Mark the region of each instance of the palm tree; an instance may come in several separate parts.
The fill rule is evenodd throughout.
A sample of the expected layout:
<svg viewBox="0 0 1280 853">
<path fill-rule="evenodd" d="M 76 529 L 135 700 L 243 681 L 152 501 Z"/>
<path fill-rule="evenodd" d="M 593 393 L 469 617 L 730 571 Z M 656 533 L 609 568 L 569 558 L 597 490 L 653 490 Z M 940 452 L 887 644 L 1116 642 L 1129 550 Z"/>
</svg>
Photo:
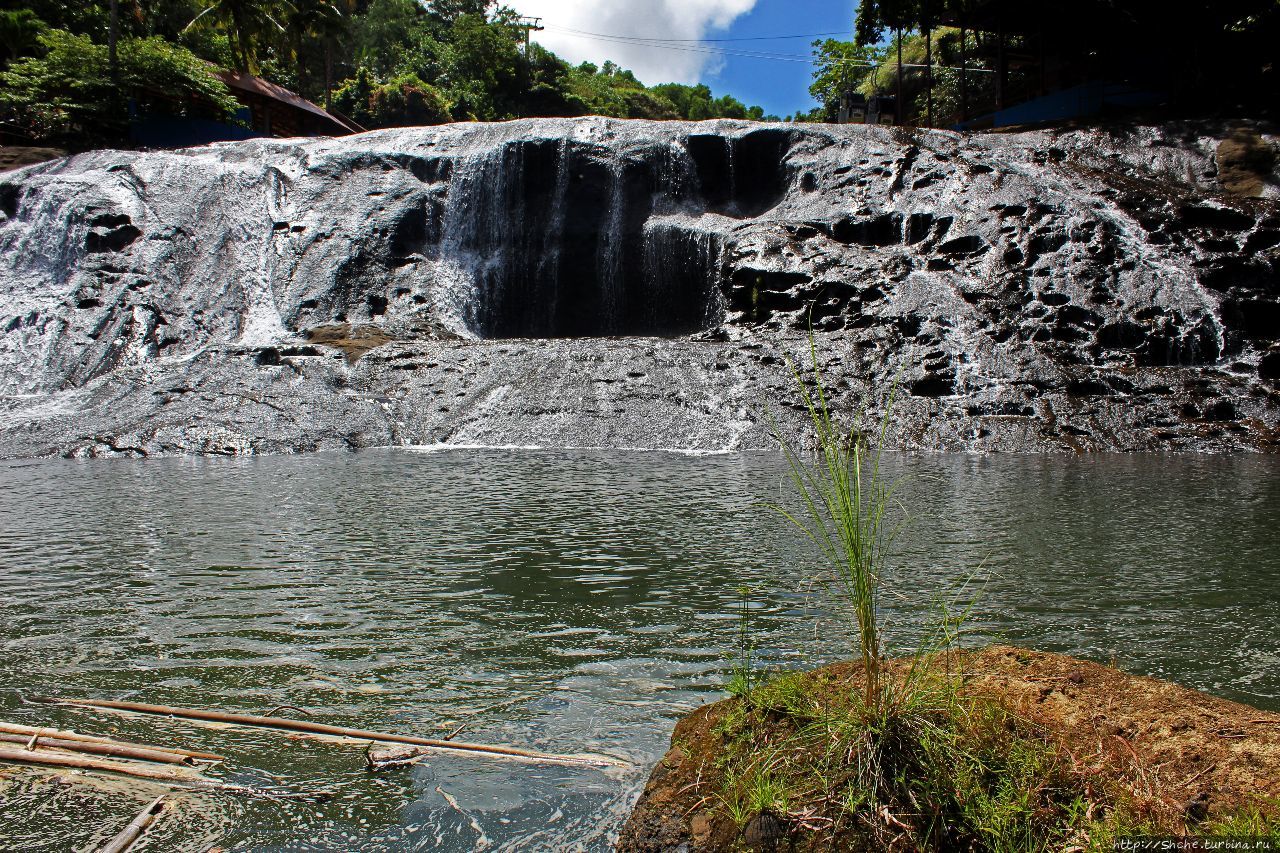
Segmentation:
<svg viewBox="0 0 1280 853">
<path fill-rule="evenodd" d="M 354 8 L 354 0 L 293 0 L 286 18 L 286 24 L 289 34 L 290 51 L 294 62 L 300 93 L 305 89 L 306 69 L 306 59 L 305 42 L 309 39 L 321 39 L 324 43 L 326 58 L 326 72 L 325 91 L 327 99 L 331 85 L 329 66 L 332 40 L 345 32 L 349 14 Z"/>
<path fill-rule="evenodd" d="M 184 28 L 184 32 L 206 17 L 211 15 L 221 20 L 228 33 L 234 62 L 238 70 L 249 73 L 257 73 L 259 69 L 257 61 L 257 41 L 273 28 L 282 34 L 286 32 L 274 13 L 280 10 L 276 7 L 293 8 L 292 0 L 212 0 L 207 7 L 201 12 Z"/>
</svg>

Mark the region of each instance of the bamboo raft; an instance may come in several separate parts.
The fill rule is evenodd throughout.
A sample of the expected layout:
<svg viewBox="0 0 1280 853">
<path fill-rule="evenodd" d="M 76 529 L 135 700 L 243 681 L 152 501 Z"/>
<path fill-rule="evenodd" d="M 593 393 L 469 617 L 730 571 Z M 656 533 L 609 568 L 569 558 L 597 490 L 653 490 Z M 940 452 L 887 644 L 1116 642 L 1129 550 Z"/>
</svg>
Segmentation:
<svg viewBox="0 0 1280 853">
<path fill-rule="evenodd" d="M 0 721 L 0 763 L 6 763 L 125 776 L 177 789 L 204 790 L 271 798 L 326 797 L 326 792 L 294 792 L 260 789 L 226 783 L 204 776 L 200 770 L 227 760 L 218 754 L 181 747 L 136 742 L 56 728 Z M 444 740 L 325 724 L 303 720 L 122 701 L 69 698 L 40 698 L 33 702 L 93 712 L 157 715 L 207 724 L 223 724 L 293 732 L 304 736 L 365 742 L 364 763 L 370 771 L 410 765 L 432 752 L 505 760 L 602 768 L 624 765 L 620 761 L 602 756 L 557 754 L 520 747 L 461 742 L 448 739 L 462 730 L 461 725 Z M 95 853 L 127 853 L 145 835 L 170 804 L 162 794 Z M 374 750 L 378 743 L 394 745 Z"/>
<path fill-rule="evenodd" d="M 600 756 L 556 754 L 517 747 L 460 742 L 331 725 L 301 720 L 122 701 L 64 698 L 44 698 L 39 702 L 89 710 L 102 710 L 166 716 L 208 722 L 293 731 L 308 734 L 349 739 L 364 742 L 402 743 L 437 751 L 534 762 L 597 767 L 622 766 L 620 761 Z"/>
</svg>

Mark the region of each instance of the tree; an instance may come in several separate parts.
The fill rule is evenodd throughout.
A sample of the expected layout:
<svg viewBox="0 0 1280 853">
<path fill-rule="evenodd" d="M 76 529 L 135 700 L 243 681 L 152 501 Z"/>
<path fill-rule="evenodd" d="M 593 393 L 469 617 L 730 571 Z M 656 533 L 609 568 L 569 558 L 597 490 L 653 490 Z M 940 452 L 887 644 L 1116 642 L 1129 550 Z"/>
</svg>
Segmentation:
<svg viewBox="0 0 1280 853">
<path fill-rule="evenodd" d="M 278 10 L 276 4 L 257 0 L 209 0 L 209 4 L 189 23 L 188 28 L 211 18 L 219 22 L 228 34 L 232 48 L 232 58 L 237 69 L 243 72 L 257 73 L 259 69 L 259 43 L 272 32 L 285 33 L 286 29 L 277 19 Z"/>
<path fill-rule="evenodd" d="M 39 36 L 48 30 L 48 26 L 29 9 L 0 10 L 0 68 L 5 67 L 16 58 L 34 53 L 40 46 Z"/>
<path fill-rule="evenodd" d="M 369 68 L 378 76 L 392 75 L 401 66 L 406 54 L 415 42 L 418 20 L 422 10 L 414 0 L 372 0 L 363 14 L 357 18 L 352 35 L 355 61 L 361 66 Z"/>
<path fill-rule="evenodd" d="M 286 16 L 286 27 L 289 37 L 289 46 L 294 66 L 297 90 L 304 94 L 308 88 L 307 51 L 308 41 L 324 40 L 327 46 L 329 38 L 345 29 L 346 17 L 343 0 L 294 0 Z M 325 91 L 327 97 L 329 82 L 326 74 Z"/>
<path fill-rule="evenodd" d="M 363 127 L 377 127 L 373 123 L 370 111 L 370 101 L 375 84 L 369 69 L 362 66 L 357 71 L 355 76 L 343 82 L 333 94 L 333 105 Z"/>
<path fill-rule="evenodd" d="M 430 7 L 432 12 L 444 20 L 451 23 L 464 15 L 487 17 L 495 5 L 494 0 L 431 0 Z"/>
<path fill-rule="evenodd" d="M 851 42 L 829 39 L 813 42 L 815 58 L 814 80 L 809 89 L 812 96 L 822 104 L 822 114 L 825 121 L 836 121 L 841 100 L 847 94 L 857 91 L 883 60 L 883 51 L 873 46 L 860 46 Z"/>
<path fill-rule="evenodd" d="M 524 58 L 528 76 L 528 89 L 521 101 L 520 113 L 527 116 L 562 116 L 567 117 L 585 115 L 592 111 L 588 102 L 573 93 L 570 88 L 571 69 L 569 65 L 553 53 L 533 42 Z"/>
<path fill-rule="evenodd" d="M 8 120 L 41 123 L 84 138 L 77 146 L 109 138 L 116 145 L 126 140 L 130 98 L 135 107 L 141 102 L 138 90 L 120 98 L 92 82 L 98 49 L 115 35 L 121 43 L 121 74 L 127 78 L 123 44 L 152 37 L 220 67 L 251 73 L 350 114 L 359 124 L 372 127 L 454 120 L 500 120 L 524 116 L 573 116 L 589 114 L 654 119 L 730 117 L 763 121 L 765 111 L 731 96 L 715 96 L 707 86 L 646 86 L 630 71 L 613 62 L 573 67 L 535 42 L 525 48 L 525 31 L 514 11 L 489 0 L 83 0 L 0 0 L 0 69 L 47 50 L 33 39 L 44 26 L 82 40 L 53 57 L 53 65 L 63 64 L 69 50 L 92 53 L 81 75 L 69 74 L 61 91 L 52 85 L 53 69 L 22 66 L 23 86 L 28 93 L 46 84 L 48 100 L 42 112 L 31 99 L 7 90 Z M 108 122 L 100 125 L 80 115 L 95 103 L 110 104 Z M 114 26 L 110 9 L 118 9 Z"/>
<path fill-rule="evenodd" d="M 445 69 L 443 77 L 446 91 L 459 102 L 466 101 L 470 113 L 483 120 L 512 118 L 519 101 L 518 82 L 520 78 L 521 55 L 518 45 L 521 40 L 514 29 L 499 22 L 490 22 L 480 14 L 466 13 L 456 18 L 449 31 L 449 41 L 445 51 Z"/>
<path fill-rule="evenodd" d="M 703 120 L 715 118 L 726 118 L 760 120 L 777 119 L 765 114 L 763 108 L 756 106 L 749 107 L 730 95 L 714 98 L 711 89 L 704 84 L 692 85 L 669 83 L 654 86 L 651 91 L 662 96 L 674 106 L 678 117 L 689 120 Z"/>
<path fill-rule="evenodd" d="M 234 115 L 239 106 L 210 65 L 183 48 L 157 38 L 125 38 L 119 43 L 119 86 L 110 83 L 108 49 L 87 37 L 52 29 L 39 38 L 45 55 L 19 59 L 0 75 L 0 113 L 34 139 L 63 146 L 84 148 L 87 144 L 119 144 L 127 139 L 130 114 L 199 115 L 224 121 Z"/>
<path fill-rule="evenodd" d="M 450 105 L 439 90 L 411 74 L 405 74 L 374 88 L 370 94 L 367 116 L 368 125 L 374 127 L 387 127 L 433 125 L 449 122 L 452 118 Z"/>
<path fill-rule="evenodd" d="M 868 97 L 895 89 L 900 84 L 904 99 L 898 111 L 901 119 L 913 116 L 922 117 L 927 115 L 929 94 L 923 67 L 927 58 L 926 38 L 918 33 L 906 36 L 889 51 L 889 56 L 902 55 L 904 66 L 900 73 L 896 61 L 885 62 L 865 77 L 859 89 Z M 944 27 L 933 31 L 934 55 L 933 93 L 935 124 L 945 126 L 961 118 L 963 96 L 960 72 L 956 69 L 960 64 L 960 30 Z M 979 104 L 984 109 L 994 109 L 994 73 L 969 73 L 966 82 L 970 104 Z M 991 64 L 984 58 L 970 55 L 966 61 L 970 72 L 984 71 Z"/>
<path fill-rule="evenodd" d="M 680 115 L 672 103 L 654 92 L 641 89 L 625 89 L 620 93 L 623 104 L 622 117 L 639 119 L 660 120 L 679 119 Z"/>
</svg>

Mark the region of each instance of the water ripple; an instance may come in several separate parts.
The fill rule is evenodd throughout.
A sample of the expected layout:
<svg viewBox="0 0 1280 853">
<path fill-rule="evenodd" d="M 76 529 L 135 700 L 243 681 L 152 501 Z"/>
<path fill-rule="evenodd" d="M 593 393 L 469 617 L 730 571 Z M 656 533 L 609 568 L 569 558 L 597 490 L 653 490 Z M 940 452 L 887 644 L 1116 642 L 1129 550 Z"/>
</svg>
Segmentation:
<svg viewBox="0 0 1280 853">
<path fill-rule="evenodd" d="M 229 778 L 333 790 L 327 804 L 189 795 L 148 846 L 166 850 L 339 851 L 472 850 L 483 838 L 495 850 L 607 850 L 678 715 L 717 695 L 738 632 L 740 584 L 761 590 L 752 605 L 753 636 L 765 666 L 805 666 L 845 655 L 845 628 L 819 583 L 812 553 L 787 524 L 757 503 L 777 496 L 784 472 L 777 456 L 468 449 L 230 460 L 68 461 L 0 465 L 0 717 L 201 746 L 232 758 Z M 914 519 L 899 544 L 893 596 L 885 602 L 891 640 L 907 647 L 938 588 L 980 567 L 987 580 L 975 625 L 990 636 L 1101 659 L 1270 708 L 1280 707 L 1280 667 L 1272 620 L 1280 608 L 1280 561 L 1270 537 L 1280 524 L 1280 462 L 1266 457 L 987 457 L 924 455 L 889 460 Z M 283 704 L 312 708 L 321 721 L 438 736 L 466 719 L 472 740 L 618 755 L 635 766 L 610 773 L 439 756 L 413 769 L 375 775 L 364 772 L 358 748 L 259 731 L 198 727 L 170 720 L 96 716 L 19 704 L 16 692 L 70 693 L 262 712 Z M 0 780 L 0 842 L 27 851 L 63 851 L 101 842 L 102 827 L 127 822 L 150 790 L 116 782 L 61 784 L 57 775 L 7 770 Z"/>
</svg>

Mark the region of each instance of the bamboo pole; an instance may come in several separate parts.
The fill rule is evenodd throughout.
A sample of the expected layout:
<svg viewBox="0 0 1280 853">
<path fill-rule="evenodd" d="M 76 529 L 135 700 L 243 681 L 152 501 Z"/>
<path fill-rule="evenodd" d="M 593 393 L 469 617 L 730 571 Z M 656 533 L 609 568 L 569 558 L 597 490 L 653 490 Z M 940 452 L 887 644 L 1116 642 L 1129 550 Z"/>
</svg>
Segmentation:
<svg viewBox="0 0 1280 853">
<path fill-rule="evenodd" d="M 154 768 L 137 762 L 104 760 L 82 755 L 0 747 L 0 761 L 47 767 L 58 767 L 117 774 L 154 781 L 172 786 L 274 800 L 299 799 L 323 801 L 333 796 L 333 792 L 328 790 L 293 792 L 295 791 L 257 788 L 227 783 L 202 776 L 195 772 L 183 773 L 161 768 Z"/>
<path fill-rule="evenodd" d="M 195 762 L 191 757 L 171 752 L 136 747 L 131 745 L 90 742 L 64 739 L 37 734 L 29 736 L 22 734 L 0 733 L 0 743 L 18 743 L 27 744 L 29 748 L 47 747 L 66 751 L 169 764 L 191 765 Z"/>
<path fill-rule="evenodd" d="M 514 747 L 448 741 L 344 727 L 275 717 L 268 717 L 122 701 L 60 698 L 45 700 L 60 705 L 85 708 L 95 708 L 171 716 L 210 722 L 218 722 L 265 728 L 272 728 L 370 741 L 410 744 L 440 750 L 540 762 L 594 766 L 621 766 L 618 761 L 601 757 L 554 754 Z"/>
<path fill-rule="evenodd" d="M 98 849 L 97 853 L 127 853 L 162 813 L 165 808 L 164 795 L 155 799 L 122 830 L 114 838 Z"/>
<path fill-rule="evenodd" d="M 182 774 L 166 769 L 149 767 L 145 765 L 106 760 L 80 755 L 58 753 L 0 746 L 0 761 L 47 766 L 101 771 L 194 787 L 203 784 L 218 784 L 195 776 Z"/>
<path fill-rule="evenodd" d="M 85 734 L 67 730 L 61 730 L 0 721 L 0 733 L 47 736 L 65 740 L 70 740 L 88 743 L 110 744 L 170 753 L 189 757 L 197 760 L 219 762 L 227 760 L 222 756 L 188 749 L 122 741 L 106 737 Z"/>
</svg>

